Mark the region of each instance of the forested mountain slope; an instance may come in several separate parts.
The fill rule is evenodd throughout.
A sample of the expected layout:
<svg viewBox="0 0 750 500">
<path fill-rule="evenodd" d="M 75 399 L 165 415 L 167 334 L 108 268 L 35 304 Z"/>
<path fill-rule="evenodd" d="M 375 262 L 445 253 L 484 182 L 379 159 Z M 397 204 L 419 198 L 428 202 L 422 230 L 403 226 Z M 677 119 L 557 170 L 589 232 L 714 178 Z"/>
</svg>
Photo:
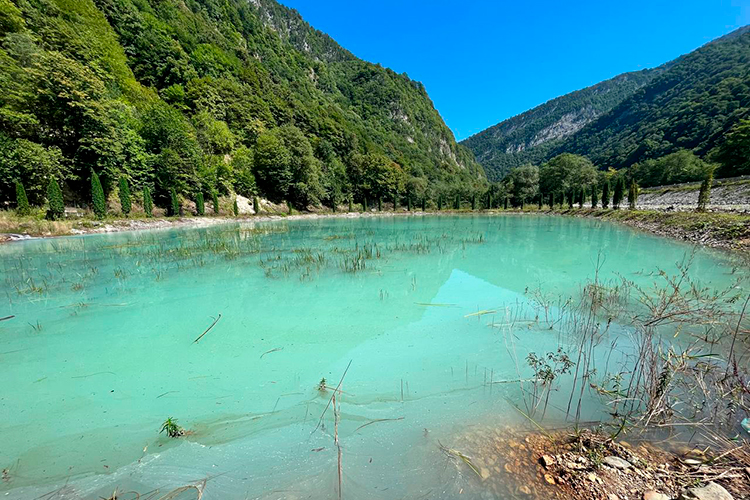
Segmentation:
<svg viewBox="0 0 750 500">
<path fill-rule="evenodd" d="M 499 181 L 511 168 L 528 163 L 537 163 L 543 160 L 568 137 L 612 108 L 647 83 L 656 75 L 661 72 L 662 68 L 622 74 L 598 84 L 556 98 L 521 114 L 504 121 L 462 141 L 476 156 L 485 169 L 489 178 Z"/>
<path fill-rule="evenodd" d="M 576 93 L 569 94 L 500 124 L 464 141 L 476 155 L 492 178 L 498 178 L 509 168 L 525 162 L 542 163 L 559 154 L 569 152 L 587 156 L 600 168 L 623 168 L 649 159 L 658 158 L 682 149 L 692 150 L 698 156 L 706 156 L 723 143 L 728 133 L 742 119 L 750 116 L 750 28 L 744 27 L 716 40 L 655 70 L 637 73 L 643 78 L 625 85 L 620 81 L 609 109 L 572 133 L 538 145 L 529 143 L 539 134 L 533 127 L 527 135 L 519 126 L 537 115 L 556 117 L 544 111 L 558 103 L 577 102 Z M 603 83 L 613 85 L 621 77 L 631 78 L 632 72 Z M 579 92 L 587 95 L 595 86 Z M 518 143 L 526 146 L 518 153 Z M 722 175 L 733 174 L 725 168 Z M 515 138 L 520 134 L 521 141 Z"/>
<path fill-rule="evenodd" d="M 0 0 L 0 202 L 13 199 L 15 181 L 23 181 L 32 203 L 42 203 L 50 176 L 62 180 L 68 200 L 87 203 L 92 169 L 102 176 L 108 192 L 123 175 L 136 191 L 147 185 L 163 201 L 171 189 L 188 198 L 215 190 L 289 200 L 299 206 L 343 200 L 347 195 L 375 197 L 397 190 L 420 196 L 431 192 L 468 191 L 485 184 L 484 173 L 468 151 L 457 144 L 420 83 L 384 67 L 359 60 L 326 35 L 312 28 L 296 12 L 269 0 Z"/>
</svg>

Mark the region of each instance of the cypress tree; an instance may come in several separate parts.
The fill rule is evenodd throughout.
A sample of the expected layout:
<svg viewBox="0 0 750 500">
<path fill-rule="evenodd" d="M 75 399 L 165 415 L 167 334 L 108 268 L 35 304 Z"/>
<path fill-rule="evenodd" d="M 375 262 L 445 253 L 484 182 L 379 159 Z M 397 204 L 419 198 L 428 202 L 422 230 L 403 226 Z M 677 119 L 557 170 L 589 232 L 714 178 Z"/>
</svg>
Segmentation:
<svg viewBox="0 0 750 500">
<path fill-rule="evenodd" d="M 258 215 L 260 212 L 260 202 L 258 197 L 256 195 L 253 200 L 253 208 L 256 215 Z"/>
<path fill-rule="evenodd" d="M 707 174 L 702 183 L 700 187 L 699 195 L 698 200 L 698 205 L 697 209 L 701 212 L 705 212 L 708 204 L 710 200 L 710 195 L 711 187 L 713 180 L 713 170 L 710 170 Z"/>
<path fill-rule="evenodd" d="M 541 210 L 543 205 L 543 195 L 540 193 L 538 200 L 538 209 Z"/>
<path fill-rule="evenodd" d="M 411 212 L 412 210 L 412 200 L 411 195 L 407 195 L 407 203 L 408 211 Z"/>
<path fill-rule="evenodd" d="M 353 212 L 353 202 L 352 195 L 349 196 L 348 208 L 348 212 Z"/>
<path fill-rule="evenodd" d="M 585 193 L 585 189 L 583 187 L 579 189 L 578 195 L 578 199 L 579 209 L 582 208 L 583 208 Z"/>
<path fill-rule="evenodd" d="M 426 196 L 422 198 L 422 204 L 421 208 L 422 212 L 425 212 L 426 210 L 426 203 L 427 201 Z"/>
<path fill-rule="evenodd" d="M 100 219 L 104 218 L 106 215 L 106 202 L 103 189 L 99 177 L 93 169 L 91 171 L 91 186 L 92 206 L 96 217 Z"/>
<path fill-rule="evenodd" d="M 549 207 L 550 209 L 554 209 L 554 193 L 552 193 L 550 194 L 549 203 Z"/>
<path fill-rule="evenodd" d="M 397 211 L 398 209 L 398 193 L 396 190 L 393 195 L 393 201 L 394 211 Z"/>
<path fill-rule="evenodd" d="M 598 187 L 596 184 L 592 184 L 591 189 L 591 206 L 592 208 L 596 208 L 598 203 Z"/>
<path fill-rule="evenodd" d="M 218 215 L 220 209 L 219 205 L 218 194 L 216 190 L 212 190 L 212 195 L 213 211 L 215 215 Z"/>
<path fill-rule="evenodd" d="M 126 178 L 124 176 L 119 178 L 119 196 L 121 205 L 121 209 L 122 213 L 126 216 L 130 214 L 132 206 L 131 203 L 131 194 L 129 189 L 129 185 Z"/>
<path fill-rule="evenodd" d="M 143 190 L 143 206 L 145 214 L 149 217 L 153 217 L 153 201 L 149 189 L 146 185 Z"/>
<path fill-rule="evenodd" d="M 610 184 L 608 179 L 605 179 L 602 188 L 602 206 L 604 209 L 608 209 L 610 200 Z"/>
<path fill-rule="evenodd" d="M 442 211 L 443 205 L 443 201 L 442 194 L 438 196 L 438 211 Z"/>
<path fill-rule="evenodd" d="M 472 197 L 472 211 L 475 211 L 476 209 L 476 194 L 473 194 Z"/>
<path fill-rule="evenodd" d="M 574 198 L 575 192 L 574 194 L 574 189 L 570 189 L 568 192 L 567 198 L 568 204 L 568 206 L 571 210 L 573 207 L 574 202 Z"/>
<path fill-rule="evenodd" d="M 492 209 L 492 195 L 491 191 L 488 191 L 487 196 L 487 209 L 490 210 Z"/>
<path fill-rule="evenodd" d="M 363 210 L 364 212 L 368 212 L 369 210 L 368 203 L 366 195 L 363 199 Z"/>
<path fill-rule="evenodd" d="M 460 194 L 457 194 L 454 203 L 454 209 L 456 210 L 460 210 L 461 206 L 461 198 Z"/>
<path fill-rule="evenodd" d="M 205 207 L 204 196 L 202 191 L 201 191 L 197 194 L 196 201 L 196 205 L 197 215 L 200 216 L 204 216 L 205 214 Z"/>
<path fill-rule="evenodd" d="M 233 203 L 233 212 L 234 216 L 238 216 L 239 215 L 238 202 L 236 196 Z M 291 214 L 291 209 L 290 212 Z"/>
<path fill-rule="evenodd" d="M 635 210 L 636 206 L 638 191 L 638 187 L 635 180 L 631 180 L 630 186 L 628 192 L 628 201 L 630 210 Z"/>
<path fill-rule="evenodd" d="M 287 201 L 288 210 L 288 214 L 292 215 L 291 214 L 293 213 L 293 209 L 292 204 L 290 201 Z"/>
<path fill-rule="evenodd" d="M 378 200 L 378 211 L 381 212 L 383 211 L 382 198 L 383 197 L 379 197 Z"/>
<path fill-rule="evenodd" d="M 29 215 L 30 211 L 30 208 L 27 196 L 23 185 L 20 181 L 16 181 L 15 185 L 16 191 L 16 215 L 22 216 Z"/>
<path fill-rule="evenodd" d="M 618 177 L 615 183 L 613 198 L 613 209 L 619 209 L 619 208 L 624 196 L 624 181 L 622 177 Z"/>
<path fill-rule="evenodd" d="M 179 215 L 179 203 L 177 194 L 175 188 L 170 188 L 170 200 L 169 211 L 168 216 L 175 216 Z"/>
<path fill-rule="evenodd" d="M 332 212 L 337 212 L 337 198 L 334 194 L 331 200 L 332 208 Z"/>
<path fill-rule="evenodd" d="M 506 210 L 508 209 L 508 196 L 506 195 L 504 199 L 503 209 Z"/>
<path fill-rule="evenodd" d="M 47 196 L 49 207 L 47 214 L 47 218 L 51 220 L 60 220 L 64 215 L 64 203 L 61 190 L 57 181 L 54 177 L 50 179 L 47 191 Z"/>
</svg>

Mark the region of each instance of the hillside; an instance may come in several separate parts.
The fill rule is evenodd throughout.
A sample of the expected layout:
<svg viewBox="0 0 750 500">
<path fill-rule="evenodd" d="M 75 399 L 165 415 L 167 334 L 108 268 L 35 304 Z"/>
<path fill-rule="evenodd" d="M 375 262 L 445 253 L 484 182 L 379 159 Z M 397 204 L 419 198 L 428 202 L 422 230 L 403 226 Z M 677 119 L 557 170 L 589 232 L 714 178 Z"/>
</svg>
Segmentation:
<svg viewBox="0 0 750 500">
<path fill-rule="evenodd" d="M 67 202 L 88 203 L 91 170 L 102 176 L 106 191 L 113 191 L 119 177 L 127 178 L 135 192 L 147 186 L 162 203 L 172 188 L 187 199 L 212 191 L 288 199 L 302 208 L 310 204 L 340 202 L 346 197 L 378 196 L 396 190 L 419 196 L 440 192 L 470 190 L 485 183 L 483 171 L 466 149 L 458 145 L 431 102 L 422 84 L 381 66 L 362 61 L 304 21 L 298 13 L 270 0 L 163 0 L 40 0 L 31 2 L 0 0 L 0 203 L 15 200 L 14 181 L 22 181 L 32 203 L 43 203 L 49 177 L 60 179 Z"/>
<path fill-rule="evenodd" d="M 526 161 L 541 163 L 560 153 L 567 152 L 585 155 L 601 168 L 622 168 L 649 159 L 663 156 L 681 149 L 688 149 L 703 157 L 711 152 L 724 141 L 727 132 L 742 119 L 750 116 L 750 29 L 745 27 L 720 38 L 649 73 L 646 81 L 629 93 L 623 88 L 621 100 L 611 99 L 612 108 L 565 137 L 524 150 L 521 156 L 508 151 L 508 142 L 489 143 L 480 141 L 492 128 L 464 141 L 476 155 L 491 177 L 496 178 L 504 169 Z M 520 116 L 538 113 L 555 100 Z M 503 124 L 521 118 L 517 117 L 495 126 L 499 130 L 508 129 Z M 574 99 L 574 93 L 558 98 L 564 102 Z M 730 170 L 723 171 L 722 176 L 738 173 Z"/>
<path fill-rule="evenodd" d="M 653 79 L 663 68 L 622 74 L 611 79 L 551 100 L 526 112 L 506 120 L 466 139 L 461 143 L 470 149 L 485 169 L 489 178 L 493 180 L 499 180 L 512 168 L 527 163 L 537 163 L 547 158 L 551 152 L 567 138 L 611 109 Z"/>
</svg>

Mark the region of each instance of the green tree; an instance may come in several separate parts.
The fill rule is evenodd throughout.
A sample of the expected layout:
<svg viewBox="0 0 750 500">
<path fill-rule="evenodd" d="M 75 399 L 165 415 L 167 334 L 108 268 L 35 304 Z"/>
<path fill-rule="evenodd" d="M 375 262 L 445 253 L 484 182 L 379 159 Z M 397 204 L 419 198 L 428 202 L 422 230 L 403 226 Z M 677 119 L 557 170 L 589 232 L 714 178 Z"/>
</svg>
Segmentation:
<svg viewBox="0 0 750 500">
<path fill-rule="evenodd" d="M 175 188 L 171 188 L 170 193 L 169 216 L 176 216 L 180 215 L 180 206 L 178 196 Z"/>
<path fill-rule="evenodd" d="M 511 169 L 506 179 L 507 188 L 512 195 L 514 206 L 522 206 L 526 201 L 535 198 L 539 192 L 540 178 L 540 168 L 534 165 L 529 164 Z"/>
<path fill-rule="evenodd" d="M 30 208 L 28 200 L 25 189 L 22 183 L 16 180 L 16 214 L 20 216 L 25 216 L 30 214 Z"/>
<path fill-rule="evenodd" d="M 705 212 L 709 203 L 710 199 L 710 193 L 713 181 L 713 169 L 709 169 L 706 176 L 702 182 L 700 187 L 698 201 L 698 205 L 697 210 L 700 212 Z"/>
<path fill-rule="evenodd" d="M 750 119 L 745 119 L 740 121 L 730 132 L 722 145 L 718 147 L 713 159 L 714 159 L 722 164 L 718 172 L 720 176 L 726 176 L 750 174 Z"/>
<path fill-rule="evenodd" d="M 541 167 L 539 174 L 540 191 L 568 197 L 568 204 L 572 209 L 572 201 L 574 190 L 591 184 L 596 180 L 597 174 L 596 169 L 591 161 L 582 156 L 567 153 L 563 153 L 553 158 Z"/>
<path fill-rule="evenodd" d="M 92 206 L 95 216 L 100 219 L 106 218 L 106 201 L 103 189 L 99 177 L 93 169 L 91 171 L 91 192 Z"/>
<path fill-rule="evenodd" d="M 64 217 L 64 204 L 62 192 L 56 178 L 52 177 L 49 182 L 47 192 L 47 198 L 49 206 L 47 214 L 47 218 L 50 220 L 58 220 Z"/>
<path fill-rule="evenodd" d="M 261 214 L 260 213 L 261 209 L 260 200 L 256 195 L 253 199 L 253 208 L 255 215 Z"/>
<path fill-rule="evenodd" d="M 610 201 L 610 183 L 609 179 L 605 177 L 602 183 L 602 206 L 604 209 L 608 209 Z"/>
<path fill-rule="evenodd" d="M 598 200 L 598 185 L 595 183 L 590 186 L 591 192 L 591 208 L 597 208 Z"/>
<path fill-rule="evenodd" d="M 212 197 L 213 211 L 215 215 L 219 215 L 220 206 L 219 204 L 218 193 L 216 190 L 212 190 Z"/>
<path fill-rule="evenodd" d="M 291 156 L 281 139 L 274 134 L 266 133 L 259 137 L 255 149 L 255 178 L 259 189 L 269 199 L 274 202 L 279 202 L 287 196 L 293 178 L 291 167 Z"/>
<path fill-rule="evenodd" d="M 624 197 L 624 189 L 625 191 L 624 182 L 624 178 L 620 175 L 618 175 L 615 182 L 614 192 L 613 197 L 613 201 L 612 199 L 614 209 L 619 209 L 621 203 Z"/>
<path fill-rule="evenodd" d="M 128 182 L 126 178 L 123 175 L 119 180 L 119 195 L 122 213 L 126 216 L 130 214 L 132 206 L 131 201 L 131 195 Z"/>
<path fill-rule="evenodd" d="M 205 214 L 205 204 L 204 195 L 202 191 L 199 191 L 196 197 L 196 207 L 197 215 L 200 216 L 204 216 Z"/>
<path fill-rule="evenodd" d="M 153 217 L 153 201 L 151 195 L 150 190 L 148 186 L 144 186 L 143 191 L 143 205 L 144 211 L 147 217 Z"/>
<path fill-rule="evenodd" d="M 630 210 L 635 210 L 637 201 L 638 191 L 638 187 L 635 180 L 631 180 L 628 191 L 628 201 Z"/>
<path fill-rule="evenodd" d="M 237 198 L 235 196 L 233 203 L 233 214 L 235 217 L 239 215 L 239 211 Z"/>
</svg>

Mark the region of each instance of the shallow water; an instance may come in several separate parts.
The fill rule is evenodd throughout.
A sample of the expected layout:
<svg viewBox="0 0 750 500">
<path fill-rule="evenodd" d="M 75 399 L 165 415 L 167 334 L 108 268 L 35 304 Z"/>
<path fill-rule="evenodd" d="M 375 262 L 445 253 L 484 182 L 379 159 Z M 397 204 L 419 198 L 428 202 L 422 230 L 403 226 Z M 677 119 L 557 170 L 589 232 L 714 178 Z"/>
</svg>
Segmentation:
<svg viewBox="0 0 750 500">
<path fill-rule="evenodd" d="M 478 478 L 460 472 L 438 448 L 466 426 L 521 425 L 526 419 L 519 412 L 525 397 L 519 383 L 498 383 L 530 377 L 526 354 L 553 352 L 564 339 L 535 316 L 540 312 L 530 304 L 531 290 L 539 289 L 550 296 L 579 298 L 582 285 L 593 277 L 599 261 L 601 280 L 629 279 L 647 285 L 658 266 L 672 273 L 691 247 L 599 221 L 584 219 L 527 216 L 475 217 L 466 216 L 299 220 L 27 241 L 0 247 L 0 276 L 3 288 L 1 316 L 16 315 L 0 324 L 0 467 L 7 469 L 0 484 L 0 495 L 28 500 L 62 487 L 54 498 L 99 498 L 114 490 L 165 491 L 208 477 L 204 499 L 284 498 L 331 498 L 336 496 L 338 457 L 333 434 L 337 432 L 342 448 L 343 498 L 451 498 Z M 720 252 L 698 250 L 690 274 L 706 286 L 720 288 L 731 284 L 733 262 Z M 322 377 L 335 388 L 350 362 L 338 399 L 341 416 L 337 431 L 329 404 L 330 392 L 315 389 Z M 563 389 L 552 394 L 546 422 L 563 422 L 568 393 Z M 176 440 L 158 434 L 162 421 L 171 415 L 192 434 Z M 596 394 L 586 394 L 581 419 L 596 420 L 606 411 Z M 609 333 L 618 338 L 620 353 L 628 349 L 628 325 L 615 325 Z M 193 342 L 219 318 L 200 342 Z"/>
</svg>

